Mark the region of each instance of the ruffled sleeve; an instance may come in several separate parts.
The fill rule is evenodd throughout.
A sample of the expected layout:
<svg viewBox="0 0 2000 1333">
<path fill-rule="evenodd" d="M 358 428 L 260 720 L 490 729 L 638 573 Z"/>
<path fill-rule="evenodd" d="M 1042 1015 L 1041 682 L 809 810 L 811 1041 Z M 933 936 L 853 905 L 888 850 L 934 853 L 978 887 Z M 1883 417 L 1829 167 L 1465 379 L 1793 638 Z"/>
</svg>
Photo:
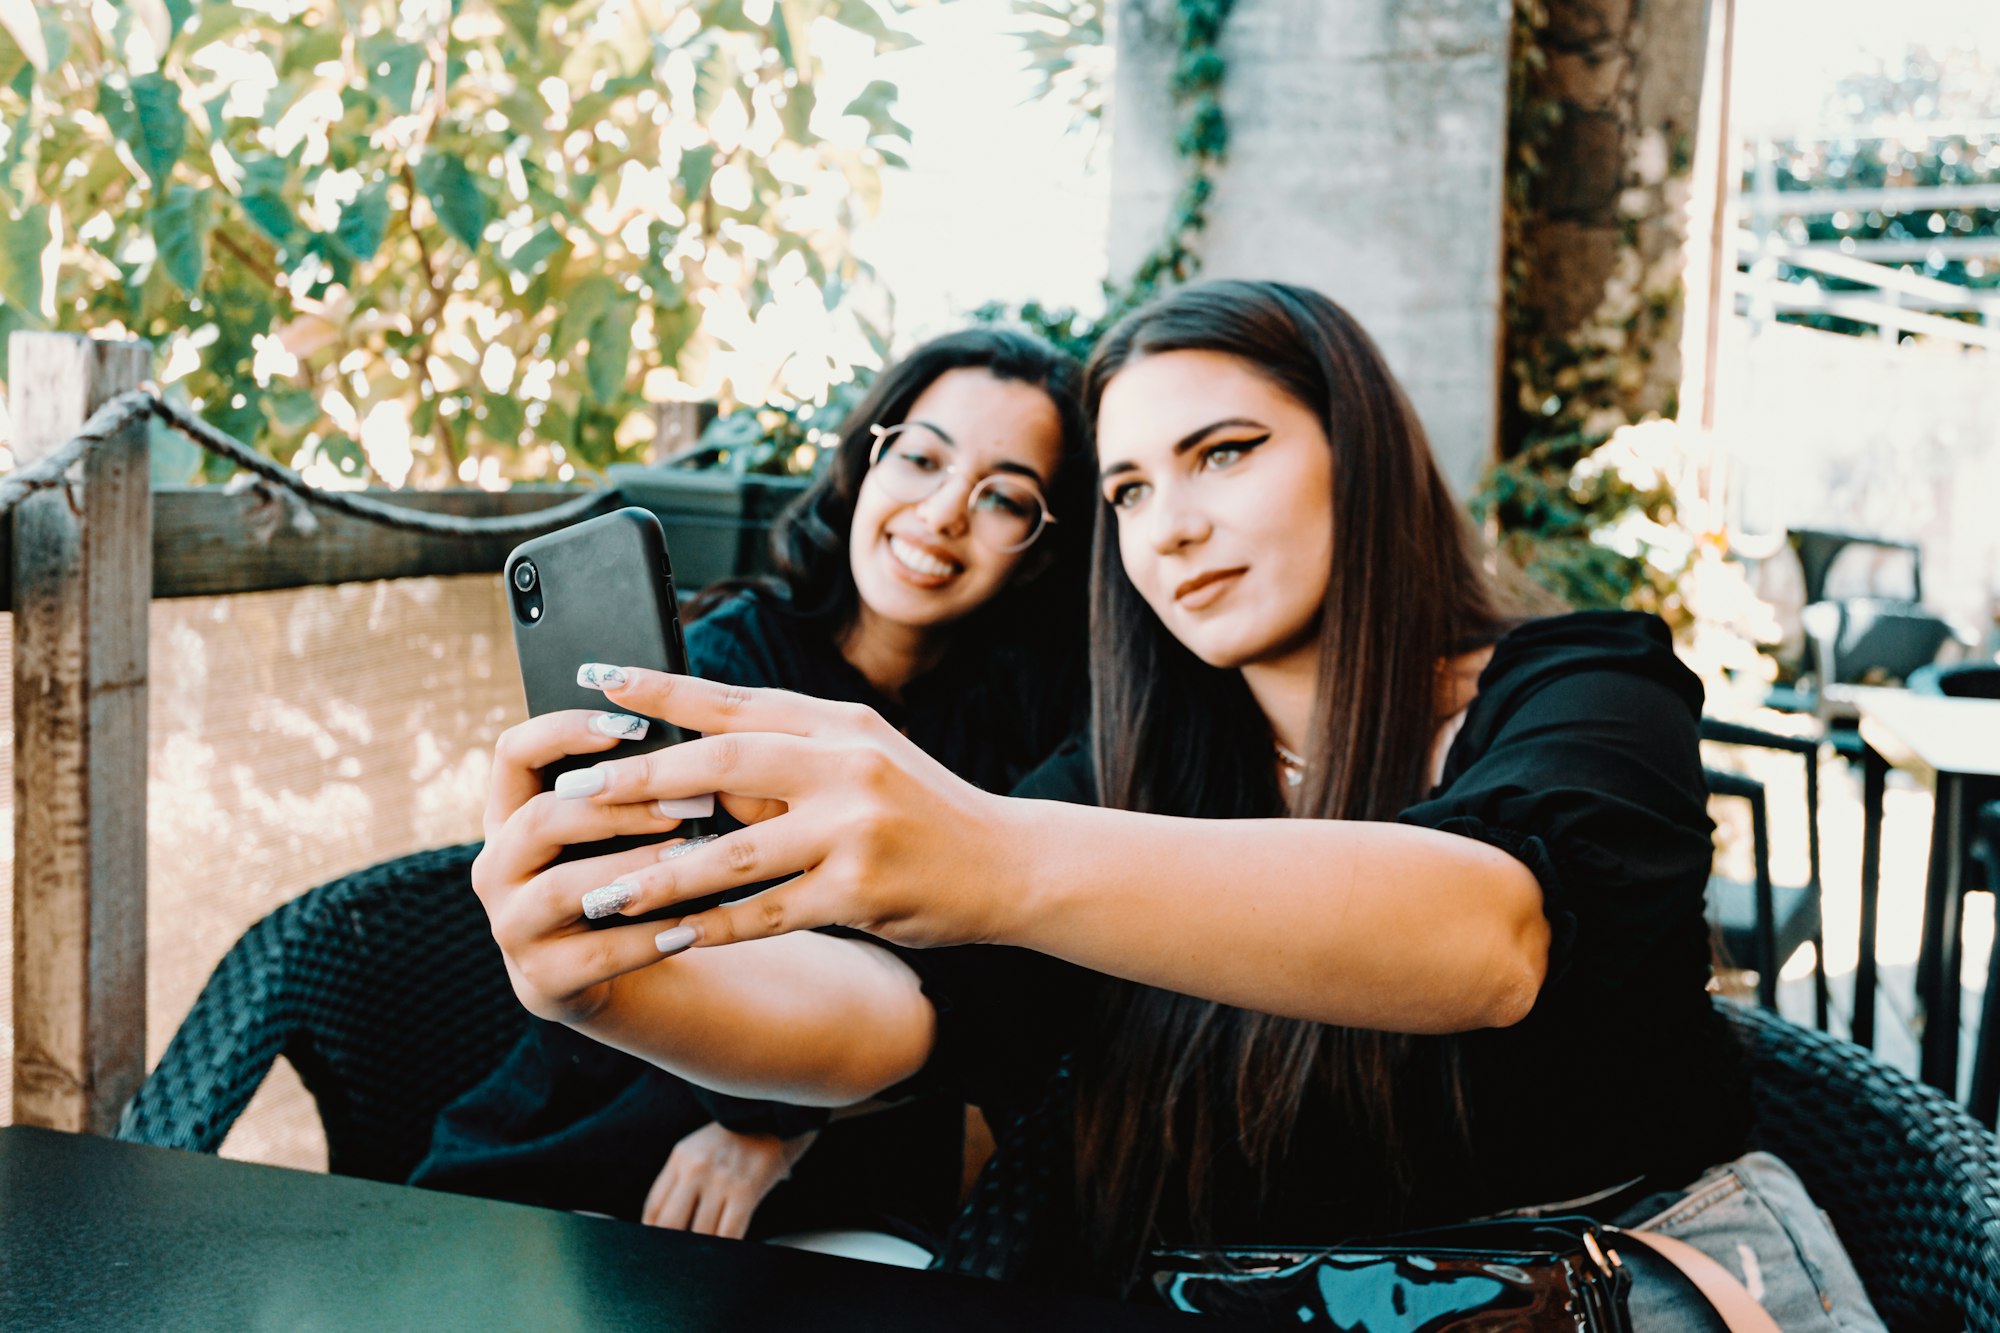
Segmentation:
<svg viewBox="0 0 2000 1333">
<path fill-rule="evenodd" d="M 1665 626 L 1655 617 L 1621 613 L 1586 613 L 1531 623 L 1502 640 L 1481 679 L 1480 692 L 1447 761 L 1442 783 L 1398 820 L 1486 842 L 1521 860 L 1540 884 L 1553 938 L 1544 996 L 1584 982 L 1615 988 L 1707 948 L 1700 907 L 1713 847 L 1697 740 L 1702 687 L 1674 656 Z"/>
</svg>

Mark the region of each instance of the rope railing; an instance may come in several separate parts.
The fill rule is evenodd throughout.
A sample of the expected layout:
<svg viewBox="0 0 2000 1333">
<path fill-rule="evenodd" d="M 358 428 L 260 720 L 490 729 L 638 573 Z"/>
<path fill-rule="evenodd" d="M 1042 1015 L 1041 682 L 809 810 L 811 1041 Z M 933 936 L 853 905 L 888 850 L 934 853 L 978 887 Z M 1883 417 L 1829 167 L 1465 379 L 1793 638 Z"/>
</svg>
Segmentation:
<svg viewBox="0 0 2000 1333">
<path fill-rule="evenodd" d="M 47 458 L 0 479 L 0 514 L 6 514 L 34 492 L 65 487 L 68 471 L 91 451 L 138 421 L 154 416 L 209 452 L 226 458 L 246 472 L 300 500 L 363 521 L 395 529 L 456 537 L 500 537 L 534 534 L 609 510 L 621 502 L 616 488 L 599 487 L 564 502 L 528 513 L 482 518 L 468 518 L 417 510 L 350 492 L 332 491 L 310 485 L 302 476 L 198 418 L 142 389 L 114 397 L 87 420 L 76 436 Z"/>
</svg>

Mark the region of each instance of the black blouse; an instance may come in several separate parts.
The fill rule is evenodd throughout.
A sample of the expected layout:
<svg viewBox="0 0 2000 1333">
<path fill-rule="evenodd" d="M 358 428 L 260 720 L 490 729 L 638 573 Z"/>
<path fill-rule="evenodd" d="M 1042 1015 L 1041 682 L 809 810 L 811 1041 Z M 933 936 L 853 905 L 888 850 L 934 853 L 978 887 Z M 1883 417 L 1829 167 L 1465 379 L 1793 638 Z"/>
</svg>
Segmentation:
<svg viewBox="0 0 2000 1333">
<path fill-rule="evenodd" d="M 1711 959 L 1702 901 L 1712 850 L 1697 740 L 1701 685 L 1676 659 L 1659 619 L 1631 613 L 1580 613 L 1525 623 L 1498 642 L 1435 788 L 1397 820 L 1481 840 L 1515 855 L 1538 879 L 1553 932 L 1547 978 L 1531 1013 L 1514 1027 L 1408 1040 L 1399 1070 L 1420 1093 L 1410 1120 L 1395 1131 L 1412 1148 L 1413 1174 L 1400 1185 L 1388 1175 L 1379 1136 L 1326 1092 L 1312 1100 L 1267 1196 L 1250 1189 L 1247 1166 L 1210 1204 L 1210 1239 L 1228 1243 L 1313 1243 L 1474 1217 L 1532 1203 L 1576 1198 L 1645 1176 L 1656 1187 L 1672 1186 L 1743 1150 L 1748 1093 L 1731 1040 L 1706 991 Z M 1058 1061 L 1070 1055 L 1083 1079 L 1114 1034 L 1102 1030 L 1106 1003 L 1126 984 L 1020 948 L 970 947 L 906 955 L 939 1012 L 933 1057 L 904 1091 L 945 1091 L 1005 1113 L 1046 1089 Z M 1071 742 L 1016 790 L 1018 796 L 1096 804 L 1089 750 Z M 1439 1072 L 1455 1062 L 1464 1094 L 1464 1129 L 1455 1124 Z M 1169 1197 L 1165 1242 L 1193 1239 L 1184 1206 Z"/>
</svg>

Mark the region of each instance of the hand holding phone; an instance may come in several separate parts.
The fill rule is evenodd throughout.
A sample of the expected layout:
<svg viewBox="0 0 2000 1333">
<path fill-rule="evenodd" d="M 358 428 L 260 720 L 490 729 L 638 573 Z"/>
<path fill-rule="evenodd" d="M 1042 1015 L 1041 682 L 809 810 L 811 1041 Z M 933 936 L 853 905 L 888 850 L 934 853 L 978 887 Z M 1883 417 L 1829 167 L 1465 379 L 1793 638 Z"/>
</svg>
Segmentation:
<svg viewBox="0 0 2000 1333">
<path fill-rule="evenodd" d="M 508 556 L 504 570 L 528 712 L 536 716 L 567 709 L 605 710 L 605 696 L 589 681 L 592 669 L 609 666 L 637 667 L 683 674 L 689 671 L 664 533 L 651 511 L 631 506 L 523 543 Z M 643 733 L 624 737 L 610 750 L 564 758 L 540 770 L 543 790 L 551 790 L 563 774 L 619 757 L 650 752 L 693 736 L 660 720 L 645 717 Z M 637 835 L 571 847 L 559 859 L 565 861 L 617 852 L 651 841 Z M 697 837 L 709 831 L 702 818 L 713 814 L 712 796 L 697 816 L 692 814 L 674 836 Z M 636 724 L 605 724 L 637 732 Z"/>
</svg>

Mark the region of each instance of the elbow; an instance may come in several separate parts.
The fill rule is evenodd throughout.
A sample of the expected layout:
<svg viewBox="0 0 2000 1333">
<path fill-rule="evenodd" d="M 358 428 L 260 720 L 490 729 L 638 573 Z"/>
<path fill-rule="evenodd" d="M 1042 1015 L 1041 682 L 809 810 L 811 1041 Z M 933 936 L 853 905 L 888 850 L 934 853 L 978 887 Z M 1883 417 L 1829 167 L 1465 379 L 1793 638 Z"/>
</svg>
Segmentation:
<svg viewBox="0 0 2000 1333">
<path fill-rule="evenodd" d="M 1509 1028 L 1525 1019 L 1536 1004 L 1547 977 L 1551 930 L 1541 907 L 1539 890 L 1535 891 L 1531 909 L 1520 913 L 1503 928 L 1489 969 L 1480 1026 L 1492 1028 Z"/>
</svg>

